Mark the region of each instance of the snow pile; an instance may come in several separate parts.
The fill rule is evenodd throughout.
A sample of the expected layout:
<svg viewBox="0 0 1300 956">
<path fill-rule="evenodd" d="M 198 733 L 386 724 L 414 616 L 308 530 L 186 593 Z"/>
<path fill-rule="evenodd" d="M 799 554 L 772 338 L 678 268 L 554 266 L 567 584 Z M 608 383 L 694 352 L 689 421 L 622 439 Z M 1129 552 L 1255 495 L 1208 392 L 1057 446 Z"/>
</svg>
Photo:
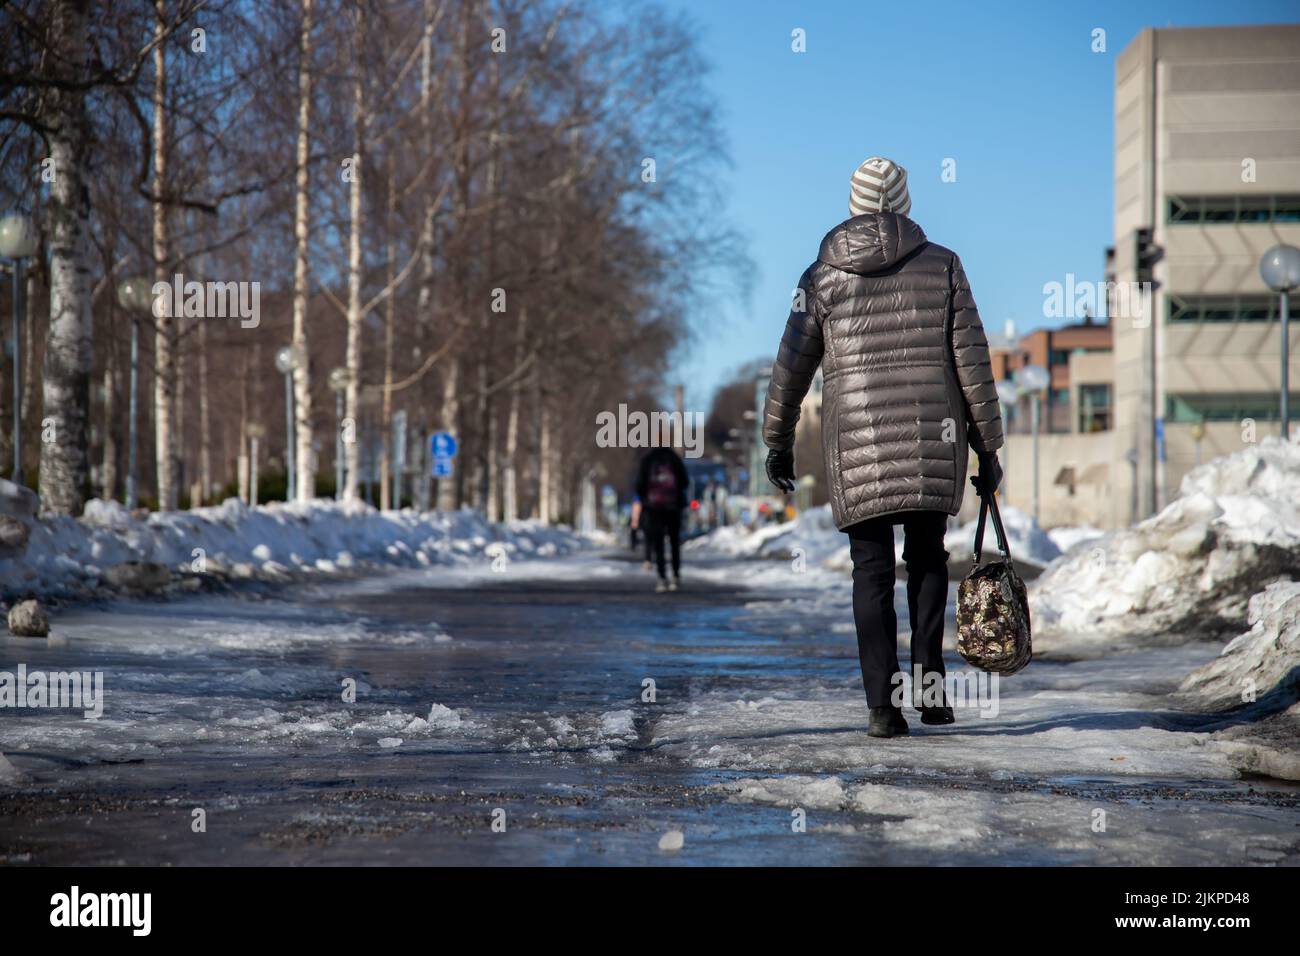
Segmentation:
<svg viewBox="0 0 1300 956">
<path fill-rule="evenodd" d="M 764 525 L 752 531 L 740 525 L 719 528 L 687 544 L 687 549 L 733 557 L 790 559 L 802 555 L 807 565 L 842 570 L 851 567 L 847 536 L 834 525 L 829 504 L 803 512 L 790 522 Z M 1102 534 L 1094 529 L 1058 529 L 1049 536 L 1026 512 L 1004 505 L 1000 508 L 1012 555 L 1018 559 L 1045 566 L 1065 550 L 1054 542 L 1053 535 L 1060 535 L 1072 544 L 1081 538 Z M 972 522 L 949 531 L 945 537 L 945 547 L 955 557 L 965 558 L 971 553 L 976 523 Z M 996 539 L 990 520 L 985 535 L 985 556 L 996 554 Z M 902 525 L 895 527 L 895 556 L 901 561 L 903 545 Z"/>
<path fill-rule="evenodd" d="M 1300 781 L 1300 650 L 1300 581 L 1276 582 L 1249 601 L 1250 629 L 1230 642 L 1218 657 L 1189 674 L 1178 690 L 1187 705 L 1212 711 L 1231 710 L 1226 728 L 1212 735 L 1212 747 L 1225 755 L 1239 771 Z"/>
<path fill-rule="evenodd" d="M 1245 627 L 1248 599 L 1272 582 L 1300 577 L 1300 445 L 1269 437 L 1230 456 L 1213 460 L 1187 474 L 1180 488 L 1180 496 L 1159 513 L 1131 528 L 1089 543 L 1049 568 L 1033 585 L 1030 594 L 1037 650 L 1095 651 L 1124 637 L 1148 642 L 1221 637 Z"/>
<path fill-rule="evenodd" d="M 724 526 L 689 542 L 686 549 L 738 558 L 769 558 L 785 560 L 801 557 L 807 566 L 848 566 L 848 539 L 834 524 L 829 503 L 800 513 L 790 522 L 764 524 L 753 530 L 741 525 Z"/>
<path fill-rule="evenodd" d="M 1030 515 L 1020 509 L 999 503 L 999 510 L 1012 557 L 1016 560 L 1044 566 L 1061 555 L 1062 550 L 1048 533 L 1044 531 Z M 959 528 L 949 531 L 945 537 L 945 548 L 955 557 L 967 558 L 971 556 L 978 519 L 974 519 Z M 990 515 L 986 522 L 983 546 L 984 561 L 998 554 L 996 535 Z M 1059 529 L 1058 534 L 1066 529 Z"/>
<path fill-rule="evenodd" d="M 1067 554 L 1075 548 L 1105 536 L 1108 532 L 1085 524 L 1084 526 L 1063 526 L 1050 529 L 1046 533 L 1061 554 Z"/>
<path fill-rule="evenodd" d="M 1180 692 L 1189 695 L 1202 705 L 1217 710 L 1274 697 L 1287 704 L 1296 700 L 1300 676 L 1300 582 L 1289 581 L 1275 583 L 1249 600 L 1250 629 L 1230 642 L 1219 657 L 1190 674 L 1180 687 Z"/>
<path fill-rule="evenodd" d="M 135 517 L 118 503 L 96 499 L 88 503 L 82 519 L 54 516 L 30 519 L 30 538 L 24 555 L 0 560 L 0 593 L 7 597 L 34 595 L 80 596 L 111 582 L 108 570 L 132 561 L 139 577 L 153 564 L 183 574 L 203 573 L 240 578 L 288 579 L 291 574 L 345 571 L 364 565 L 419 567 L 460 563 L 487 558 L 497 561 L 564 554 L 586 546 L 586 539 L 567 528 L 556 528 L 532 521 L 491 524 L 469 508 L 456 512 L 381 512 L 363 504 L 319 500 L 303 504 L 272 504 L 250 508 L 234 498 L 218 506 Z"/>
</svg>

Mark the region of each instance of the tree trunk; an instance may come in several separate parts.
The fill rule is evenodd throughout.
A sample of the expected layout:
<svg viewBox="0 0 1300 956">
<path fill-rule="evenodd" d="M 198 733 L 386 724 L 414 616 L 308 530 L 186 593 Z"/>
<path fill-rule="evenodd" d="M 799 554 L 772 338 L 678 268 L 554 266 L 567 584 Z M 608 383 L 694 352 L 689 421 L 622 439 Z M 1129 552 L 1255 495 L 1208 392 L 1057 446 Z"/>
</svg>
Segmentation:
<svg viewBox="0 0 1300 956">
<path fill-rule="evenodd" d="M 437 212 L 435 201 L 437 194 L 434 176 L 426 176 L 424 189 L 425 205 L 421 223 L 419 246 L 421 259 L 416 321 L 417 341 L 423 346 L 430 341 L 429 332 L 432 324 L 433 288 L 436 267 L 434 256 L 435 227 Z M 424 29 L 420 84 L 420 127 L 422 135 L 423 155 L 428 162 L 434 154 L 434 136 L 430 101 L 432 78 L 433 29 L 436 0 L 424 0 Z"/>
<path fill-rule="evenodd" d="M 201 490 L 200 501 L 191 505 L 203 504 L 212 493 L 211 451 L 212 445 L 209 394 L 207 345 L 207 324 L 205 320 L 200 320 L 198 332 L 198 357 L 199 422 L 200 438 L 198 470 Z"/>
<path fill-rule="evenodd" d="M 458 116 L 455 128 L 453 176 L 455 181 L 455 237 L 465 236 L 471 193 L 471 175 L 468 124 L 469 120 L 468 95 L 472 68 L 469 37 L 472 3 L 463 3 L 456 41 L 456 65 L 458 92 Z M 461 374 L 459 357 L 453 354 L 447 357 L 442 389 L 440 418 L 443 429 L 460 438 L 457 427 L 460 414 L 459 386 Z M 438 511 L 452 511 L 458 506 L 460 482 L 467 455 L 462 447 L 456 460 L 456 474 L 438 480 Z M 468 313 L 468 276 L 465 254 L 455 257 L 452 274 L 455 315 L 458 322 L 464 322 Z"/>
<path fill-rule="evenodd" d="M 514 521 L 519 517 L 517 478 L 518 439 L 521 395 L 525 379 L 519 378 L 511 384 L 503 461 L 502 480 L 503 516 L 505 521 Z M 520 313 L 513 366 L 517 369 L 523 363 L 527 329 L 527 307 L 522 307 Z"/>
<path fill-rule="evenodd" d="M 441 405 L 442 409 L 441 426 L 443 430 L 455 434 L 459 411 L 459 361 L 453 357 L 448 360 L 443 382 Z M 457 506 L 457 489 L 455 476 L 439 478 L 437 492 L 437 509 L 441 511 L 454 511 Z"/>
<path fill-rule="evenodd" d="M 104 417 L 101 480 L 101 498 L 112 501 L 116 494 L 116 456 L 117 450 L 115 434 L 115 363 L 110 355 L 104 370 L 103 385 L 104 392 L 103 411 Z"/>
<path fill-rule="evenodd" d="M 53 88 L 46 93 L 50 149 L 56 176 L 50 187 L 48 206 L 50 234 L 50 322 L 42 376 L 43 412 L 54 427 L 54 440 L 41 442 L 39 492 L 46 512 L 77 515 L 82 509 L 88 477 L 87 437 L 91 364 L 92 321 L 89 254 L 89 136 L 83 91 Z M 87 50 L 86 3 L 75 0 L 58 0 L 53 16 L 57 67 L 68 79 L 79 80 Z"/>
<path fill-rule="evenodd" d="M 295 459 L 297 478 L 296 499 L 309 502 L 315 495 L 317 463 L 314 452 L 312 391 L 312 357 L 307 334 L 307 319 L 309 284 L 310 188 L 309 166 L 312 81 L 311 68 L 312 42 L 312 0 L 301 0 L 302 14 L 298 76 L 298 118 L 294 222 L 295 254 L 293 301 L 293 345 L 298 350 L 299 362 L 293 373 L 296 442 Z"/>
<path fill-rule="evenodd" d="M 349 248 L 346 365 L 349 375 L 345 396 L 345 417 L 359 424 L 360 414 L 361 338 L 362 324 L 361 282 L 362 278 L 361 242 L 362 236 L 362 148 L 366 118 L 360 37 L 364 26 L 364 15 L 359 5 L 356 9 L 353 93 L 353 125 L 354 147 L 349 198 Z M 358 428 L 353 440 L 345 445 L 346 471 L 344 498 L 349 501 L 357 501 L 360 458 L 359 452 L 362 434 Z"/>
<path fill-rule="evenodd" d="M 251 364 L 248 350 L 243 352 L 243 374 L 241 379 L 239 431 L 237 448 L 236 477 L 239 499 L 246 504 L 250 503 L 249 448 L 248 427 L 249 423 L 251 372 Z M 255 360 L 261 350 L 255 343 L 251 351 Z"/>
<path fill-rule="evenodd" d="M 176 338 L 176 317 L 172 316 L 169 296 L 167 308 L 155 308 L 156 323 L 154 401 L 155 409 L 155 457 L 158 506 L 160 510 L 174 510 L 177 506 L 173 427 Z M 166 113 L 165 0 L 155 0 L 154 36 L 156 44 L 153 54 L 155 71 L 153 93 L 153 157 L 154 165 L 152 213 L 153 221 L 152 247 L 155 282 L 169 284 L 168 268 L 169 250 L 167 207 L 164 201 L 167 189 L 167 122 Z"/>
<path fill-rule="evenodd" d="M 552 467 L 552 432 L 549 412 L 545 403 L 545 396 L 543 395 L 539 409 L 540 423 L 538 498 L 539 506 L 539 518 L 545 524 L 549 524 L 554 520 L 555 478 Z"/>
<path fill-rule="evenodd" d="M 380 509 L 386 511 L 394 507 L 400 508 L 400 500 L 393 503 L 391 491 L 391 478 L 394 452 L 392 438 L 392 401 L 395 306 L 396 293 L 393 289 L 396 271 L 396 250 L 393 221 L 396 198 L 392 166 L 390 162 L 387 172 L 387 196 L 385 225 L 387 270 L 386 275 L 386 286 L 390 291 L 385 302 L 384 377 L 384 389 L 382 399 L 382 452 L 380 472 Z"/>
</svg>

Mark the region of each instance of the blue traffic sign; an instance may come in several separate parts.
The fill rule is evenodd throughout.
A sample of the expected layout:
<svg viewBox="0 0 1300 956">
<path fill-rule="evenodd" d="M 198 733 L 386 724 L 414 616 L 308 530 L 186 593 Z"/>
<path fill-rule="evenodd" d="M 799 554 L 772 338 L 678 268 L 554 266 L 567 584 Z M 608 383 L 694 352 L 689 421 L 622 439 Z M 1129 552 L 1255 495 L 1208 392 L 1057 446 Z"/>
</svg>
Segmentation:
<svg viewBox="0 0 1300 956">
<path fill-rule="evenodd" d="M 436 432 L 430 436 L 431 455 L 435 458 L 452 458 L 456 456 L 458 448 L 455 436 L 448 432 Z"/>
<path fill-rule="evenodd" d="M 450 477 L 453 473 L 453 459 L 445 457 L 438 457 L 433 459 L 433 476 L 439 478 Z"/>
</svg>

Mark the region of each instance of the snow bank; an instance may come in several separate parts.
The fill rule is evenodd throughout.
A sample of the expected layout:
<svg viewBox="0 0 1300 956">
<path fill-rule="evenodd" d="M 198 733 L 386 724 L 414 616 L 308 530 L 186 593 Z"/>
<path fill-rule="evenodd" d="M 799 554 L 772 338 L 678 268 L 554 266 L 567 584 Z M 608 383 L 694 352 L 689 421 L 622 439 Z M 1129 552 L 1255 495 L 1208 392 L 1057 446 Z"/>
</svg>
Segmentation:
<svg viewBox="0 0 1300 956">
<path fill-rule="evenodd" d="M 1185 477 L 1178 497 L 1159 513 L 1135 526 L 1089 543 L 1053 565 L 1032 584 L 1030 595 L 1037 649 L 1089 654 L 1124 640 L 1142 642 L 1221 638 L 1246 626 L 1248 599 L 1275 581 L 1300 577 L 1300 445 L 1269 437 L 1234 454 L 1200 466 Z"/>
<path fill-rule="evenodd" d="M 800 513 L 793 521 L 761 526 L 753 531 L 739 525 L 720 528 L 688 543 L 687 549 L 733 557 L 789 559 L 802 553 L 807 565 L 842 570 L 850 567 L 848 537 L 834 525 L 829 504 Z M 1013 557 L 1043 566 L 1059 556 L 1065 550 L 1025 512 L 1003 504 L 1001 512 Z M 971 551 L 977 522 L 973 521 L 946 533 L 945 546 L 954 557 L 966 557 Z M 1052 534 L 1061 534 L 1073 544 L 1079 538 L 1102 533 L 1093 529 L 1060 529 Z M 990 522 L 985 534 L 985 554 L 996 554 L 996 539 Z M 895 555 L 901 561 L 903 538 L 902 526 L 895 526 Z"/>
<path fill-rule="evenodd" d="M 1250 629 L 1230 642 L 1218 657 L 1195 670 L 1183 681 L 1178 694 L 1182 705 L 1210 711 L 1230 711 L 1225 717 L 1228 727 L 1212 735 L 1211 746 L 1225 755 L 1237 770 L 1300 781 L 1300 650 L 1300 581 L 1276 582 L 1249 600 Z"/>
<path fill-rule="evenodd" d="M 1044 531 L 1030 515 L 1020 509 L 999 503 L 999 510 L 1011 553 L 1015 560 L 1044 566 L 1061 555 L 1062 549 L 1048 533 Z M 953 556 L 968 559 L 972 551 L 978 519 L 974 519 L 959 528 L 949 531 L 945 537 L 945 547 Z M 983 551 L 985 561 L 997 554 L 997 540 L 991 517 L 986 522 Z"/>
<path fill-rule="evenodd" d="M 1259 721 L 1237 724 L 1212 735 L 1208 747 L 1222 754 L 1241 773 L 1258 774 L 1285 780 L 1300 781 L 1300 703 L 1296 703 L 1283 712 Z"/>
<path fill-rule="evenodd" d="M 1070 526 L 1065 526 L 1049 529 L 1046 533 L 1061 554 L 1066 554 L 1075 548 L 1105 536 L 1108 532 L 1091 526 L 1084 525 L 1076 527 Z"/>
<path fill-rule="evenodd" d="M 807 566 L 849 566 L 847 537 L 835 525 L 828 504 L 799 513 L 793 521 L 764 524 L 752 530 L 742 525 L 732 525 L 718 528 L 687 543 L 686 549 L 738 558 L 767 558 L 787 560 L 802 556 Z"/>
<path fill-rule="evenodd" d="M 1275 583 L 1249 600 L 1250 629 L 1230 642 L 1216 659 L 1192 672 L 1181 685 L 1180 691 L 1202 705 L 1218 711 L 1271 696 L 1293 702 L 1299 695 L 1296 681 L 1300 679 L 1300 582 L 1289 581 Z"/>
<path fill-rule="evenodd" d="M 105 585 L 107 570 L 128 562 L 152 562 L 176 572 L 287 580 L 290 574 L 345 571 L 364 565 L 416 567 L 461 563 L 488 558 L 499 561 L 564 554 L 584 547 L 585 539 L 571 530 L 529 521 L 491 524 L 469 509 L 453 512 L 382 512 L 363 504 L 319 500 L 304 504 L 272 504 L 250 508 L 235 498 L 218 506 L 135 517 L 118 503 L 96 499 L 87 504 L 82 519 L 54 516 L 29 519 L 30 535 L 25 554 L 0 561 L 0 593 L 4 596 L 83 596 Z"/>
</svg>

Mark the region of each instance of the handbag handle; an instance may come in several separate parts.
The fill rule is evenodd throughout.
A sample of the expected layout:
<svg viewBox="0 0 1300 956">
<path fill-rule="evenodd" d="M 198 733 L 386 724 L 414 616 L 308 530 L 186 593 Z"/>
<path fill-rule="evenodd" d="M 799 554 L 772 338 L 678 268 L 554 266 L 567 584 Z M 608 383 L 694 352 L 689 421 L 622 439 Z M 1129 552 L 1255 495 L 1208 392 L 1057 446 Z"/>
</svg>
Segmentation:
<svg viewBox="0 0 1300 956">
<path fill-rule="evenodd" d="M 976 488 L 980 498 L 980 508 L 974 542 L 973 553 L 975 566 L 980 566 L 986 517 L 991 511 L 997 544 L 1005 563 L 1012 564 L 1012 559 L 996 499 L 996 492 L 985 496 L 974 475 L 970 480 Z"/>
</svg>

